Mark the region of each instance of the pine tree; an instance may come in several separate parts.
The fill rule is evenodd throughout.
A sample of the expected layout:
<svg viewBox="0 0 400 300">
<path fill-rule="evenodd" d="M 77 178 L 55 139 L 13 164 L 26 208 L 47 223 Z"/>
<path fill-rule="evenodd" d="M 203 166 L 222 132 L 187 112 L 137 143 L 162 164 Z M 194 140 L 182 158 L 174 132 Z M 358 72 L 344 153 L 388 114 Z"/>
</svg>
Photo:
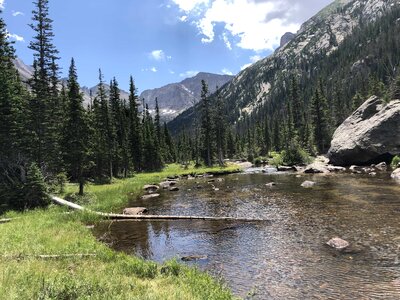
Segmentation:
<svg viewBox="0 0 400 300">
<path fill-rule="evenodd" d="M 14 49 L 8 40 L 6 27 L 4 21 L 0 17 L 0 121 L 0 158 L 11 159 L 11 157 L 21 155 L 26 137 L 25 126 L 25 113 L 27 93 L 23 88 L 20 82 L 18 74 L 15 69 L 12 61 L 14 58 Z"/>
<path fill-rule="evenodd" d="M 60 106 L 57 89 L 58 85 L 58 79 L 57 77 L 58 67 L 56 63 L 58 52 L 52 42 L 54 37 L 52 26 L 52 21 L 49 17 L 49 13 L 48 0 L 37 0 L 34 4 L 33 18 L 32 19 L 34 23 L 30 25 L 36 34 L 28 47 L 34 52 L 34 75 L 31 81 L 31 86 L 33 94 L 33 98 L 30 102 L 30 129 L 33 134 L 33 141 L 31 145 L 31 152 L 33 157 L 40 167 L 53 173 L 58 171 L 61 163 L 59 159 L 61 156 L 59 150 L 60 128 L 57 124 L 56 116 L 54 114 Z"/>
<path fill-rule="evenodd" d="M 396 77 L 391 86 L 390 97 L 392 99 L 400 99 L 400 72 L 399 75 Z"/>
<path fill-rule="evenodd" d="M 268 156 L 271 149 L 271 135 L 269 123 L 267 119 L 266 119 L 264 123 L 263 139 L 263 148 L 262 153 L 264 156 Z"/>
<path fill-rule="evenodd" d="M 26 182 L 23 188 L 23 195 L 24 193 L 23 203 L 20 203 L 18 207 L 24 209 L 31 209 L 39 207 L 47 207 L 50 203 L 50 198 L 48 194 L 48 190 L 46 185 L 41 171 L 35 163 L 31 163 L 27 170 Z"/>
<path fill-rule="evenodd" d="M 133 166 L 135 171 L 138 172 L 142 170 L 142 157 L 143 153 L 142 134 L 142 129 L 139 112 L 138 105 L 138 97 L 136 93 L 135 85 L 132 76 L 130 79 L 129 111 L 129 143 L 131 152 L 130 155 L 132 160 Z"/>
<path fill-rule="evenodd" d="M 83 106 L 83 99 L 78 82 L 77 72 L 73 58 L 69 69 L 68 84 L 68 99 L 69 107 L 66 116 L 66 123 L 63 131 L 64 133 L 63 153 L 68 172 L 73 180 L 76 180 L 79 184 L 79 194 L 83 195 L 84 192 L 85 176 L 90 166 L 90 161 L 89 136 L 90 134 L 86 112 Z"/>
<path fill-rule="evenodd" d="M 224 110 L 223 101 L 217 85 L 216 90 L 216 108 L 214 114 L 214 119 L 215 133 L 217 153 L 218 159 L 218 163 L 221 167 L 225 165 L 224 160 L 224 156 L 226 144 L 226 123 Z"/>
<path fill-rule="evenodd" d="M 324 153 L 329 145 L 330 141 L 329 123 L 328 114 L 327 101 L 319 88 L 317 88 L 312 99 L 312 112 L 313 120 L 314 136 L 317 147 L 319 153 Z"/>
<path fill-rule="evenodd" d="M 166 156 L 165 162 L 170 163 L 172 163 L 176 161 L 176 153 L 175 146 L 169 131 L 166 123 L 164 121 L 163 130 L 163 134 L 165 149 L 165 158 Z"/>
<path fill-rule="evenodd" d="M 202 87 L 201 94 L 201 125 L 202 145 L 202 149 L 203 159 L 207 167 L 208 166 L 212 166 L 212 142 L 211 138 L 212 130 L 211 116 L 209 100 L 208 95 L 208 86 L 203 79 L 201 82 Z"/>
<path fill-rule="evenodd" d="M 273 146 L 275 151 L 280 152 L 281 150 L 281 134 L 279 122 L 279 118 L 277 117 L 275 117 L 274 125 L 273 138 Z"/>
</svg>

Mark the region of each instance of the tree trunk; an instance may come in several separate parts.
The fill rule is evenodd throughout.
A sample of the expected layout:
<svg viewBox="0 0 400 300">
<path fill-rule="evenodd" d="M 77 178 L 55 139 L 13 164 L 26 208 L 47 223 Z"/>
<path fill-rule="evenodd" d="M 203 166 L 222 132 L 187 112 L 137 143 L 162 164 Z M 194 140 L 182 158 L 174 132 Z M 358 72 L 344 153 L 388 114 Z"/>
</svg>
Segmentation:
<svg viewBox="0 0 400 300">
<path fill-rule="evenodd" d="M 79 195 L 82 196 L 84 195 L 84 181 L 82 177 L 79 179 Z"/>
</svg>

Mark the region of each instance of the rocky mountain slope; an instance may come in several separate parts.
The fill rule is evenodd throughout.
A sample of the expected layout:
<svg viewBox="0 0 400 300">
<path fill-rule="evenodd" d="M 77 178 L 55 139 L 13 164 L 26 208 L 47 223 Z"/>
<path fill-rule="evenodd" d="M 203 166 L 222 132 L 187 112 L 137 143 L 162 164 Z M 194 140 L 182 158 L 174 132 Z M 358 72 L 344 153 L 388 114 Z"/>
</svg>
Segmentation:
<svg viewBox="0 0 400 300">
<path fill-rule="evenodd" d="M 396 35 L 400 30 L 400 15 L 398 16 L 400 5 L 399 0 L 336 0 L 309 20 L 303 24 L 293 39 L 269 57 L 259 61 L 241 72 L 228 84 L 221 89 L 220 93 L 225 100 L 226 110 L 231 124 L 236 124 L 248 116 L 251 122 L 257 122 L 257 118 L 268 116 L 272 118 L 281 114 L 287 97 L 290 77 L 294 75 L 299 80 L 300 96 L 306 105 L 309 105 L 310 99 L 316 86 L 321 83 L 326 84 L 326 96 L 333 111 L 335 105 L 340 106 L 339 100 L 351 98 L 361 87 L 368 90 L 368 77 L 373 76 L 385 81 L 400 62 L 399 57 L 400 46 Z M 177 132 L 182 127 L 190 128 L 196 108 L 184 112 L 169 124 L 172 131 Z M 348 108 L 343 107 L 344 115 L 337 119 L 341 122 L 349 115 Z M 379 19 L 378 26 L 373 25 Z"/>
<path fill-rule="evenodd" d="M 146 103 L 148 103 L 152 112 L 155 106 L 155 99 L 158 98 L 161 116 L 165 120 L 170 120 L 177 116 L 180 113 L 196 104 L 199 101 L 201 92 L 201 80 L 205 80 L 209 87 L 210 92 L 215 92 L 217 86 L 221 87 L 234 78 L 233 76 L 215 74 L 200 72 L 196 76 L 185 79 L 178 83 L 173 83 L 160 88 L 145 91 L 140 95 L 140 99 L 145 99 Z M 27 65 L 20 59 L 16 57 L 14 64 L 18 71 L 23 82 L 27 83 L 29 79 L 33 76 L 33 68 Z M 90 104 L 90 95 L 96 96 L 98 89 L 98 85 L 91 88 L 84 86 L 81 89 L 84 99 L 85 104 Z M 123 90 L 120 90 L 121 98 L 127 100 L 129 99 L 129 93 Z M 104 84 L 107 91 L 109 90 L 109 84 Z"/>
<path fill-rule="evenodd" d="M 184 80 L 178 83 L 169 84 L 163 87 L 150 90 L 146 90 L 140 95 L 140 99 L 145 99 L 146 103 L 149 103 L 150 108 L 154 108 L 156 97 L 158 100 L 161 114 L 164 119 L 170 120 L 194 105 L 199 101 L 201 93 L 201 80 L 204 80 L 207 84 L 211 93 L 215 93 L 217 85 L 220 88 L 235 77 L 227 75 L 222 75 L 200 72 L 195 76 Z"/>
</svg>

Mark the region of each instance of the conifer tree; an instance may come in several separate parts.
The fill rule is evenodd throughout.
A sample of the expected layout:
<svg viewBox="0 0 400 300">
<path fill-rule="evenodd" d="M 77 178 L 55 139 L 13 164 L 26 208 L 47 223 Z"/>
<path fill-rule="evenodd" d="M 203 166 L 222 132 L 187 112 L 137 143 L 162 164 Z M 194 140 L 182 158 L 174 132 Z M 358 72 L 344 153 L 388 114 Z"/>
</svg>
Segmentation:
<svg viewBox="0 0 400 300">
<path fill-rule="evenodd" d="M 212 166 L 212 142 L 211 138 L 212 130 L 211 116 L 209 100 L 208 95 L 208 86 L 203 79 L 201 82 L 202 87 L 201 94 L 201 125 L 202 145 L 202 149 L 203 159 L 207 167 L 208 166 Z"/>
<path fill-rule="evenodd" d="M 30 102 L 30 129 L 33 134 L 33 141 L 31 145 L 31 150 L 33 157 L 40 167 L 54 173 L 58 171 L 61 157 L 59 150 L 60 132 L 54 114 L 60 107 L 57 89 L 58 83 L 57 73 L 59 68 L 56 63 L 58 52 L 53 43 L 54 34 L 52 27 L 52 21 L 49 17 L 49 11 L 48 0 L 37 0 L 34 4 L 35 8 L 33 12 L 33 22 L 30 26 L 35 31 L 35 35 L 29 46 L 34 53 L 34 75 L 31 81 L 31 86 L 33 94 L 33 98 Z"/>
<path fill-rule="evenodd" d="M 224 161 L 224 157 L 226 141 L 226 123 L 222 97 L 221 97 L 218 86 L 216 88 L 216 106 L 214 114 L 214 118 L 215 134 L 217 154 L 218 159 L 218 163 L 221 167 L 225 165 Z"/>
<path fill-rule="evenodd" d="M 64 133 L 63 151 L 65 163 L 72 180 L 76 180 L 79 184 L 79 195 L 83 195 L 84 192 L 85 176 L 90 166 L 89 156 L 90 158 L 89 138 L 90 132 L 86 112 L 83 106 L 83 98 L 80 89 L 74 59 L 72 58 L 69 70 L 68 83 L 68 91 L 67 93 L 69 106 L 67 111 L 65 127 L 63 131 Z"/>
<path fill-rule="evenodd" d="M 138 97 L 136 91 L 135 85 L 132 77 L 130 77 L 130 84 L 129 107 L 129 143 L 131 152 L 130 154 L 133 164 L 134 170 L 138 172 L 142 170 L 142 156 L 143 152 L 142 135 L 142 129 L 139 112 L 138 105 Z"/>
<path fill-rule="evenodd" d="M 392 84 L 390 94 L 391 100 L 394 99 L 400 99 L 400 71 L 399 74 L 395 79 Z"/>
<path fill-rule="evenodd" d="M 319 153 L 324 153 L 329 145 L 330 141 L 329 123 L 328 114 L 327 101 L 319 88 L 317 88 L 312 99 L 312 112 L 313 120 L 314 136 L 317 147 Z"/>
</svg>

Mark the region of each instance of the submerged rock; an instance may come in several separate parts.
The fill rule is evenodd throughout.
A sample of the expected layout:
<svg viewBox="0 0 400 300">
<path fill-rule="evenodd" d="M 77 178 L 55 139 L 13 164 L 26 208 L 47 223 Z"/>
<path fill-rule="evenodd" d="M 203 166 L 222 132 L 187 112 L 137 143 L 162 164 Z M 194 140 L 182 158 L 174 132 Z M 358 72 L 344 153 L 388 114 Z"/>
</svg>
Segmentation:
<svg viewBox="0 0 400 300">
<path fill-rule="evenodd" d="M 349 242 L 346 241 L 340 238 L 336 237 L 337 238 L 333 238 L 326 243 L 329 246 L 337 250 L 341 251 L 345 249 L 350 246 Z"/>
<path fill-rule="evenodd" d="M 181 260 L 187 262 L 191 261 L 206 260 L 208 257 L 205 255 L 192 255 L 190 256 L 185 256 L 181 258 Z"/>
<path fill-rule="evenodd" d="M 170 190 L 168 191 L 174 192 L 179 191 L 179 188 L 177 187 L 172 187 L 168 189 Z"/>
<path fill-rule="evenodd" d="M 272 183 L 267 183 L 266 186 L 272 188 L 272 187 L 277 185 L 276 184 L 275 182 L 270 182 Z"/>
<path fill-rule="evenodd" d="M 142 200 L 146 200 L 159 197 L 161 195 L 159 194 L 155 193 L 153 194 L 143 195 L 141 198 Z"/>
<path fill-rule="evenodd" d="M 304 188 L 311 188 L 315 186 L 316 184 L 315 182 L 311 181 L 306 181 L 304 182 L 300 185 Z"/>
<path fill-rule="evenodd" d="M 142 214 L 147 212 L 147 208 L 141 207 L 134 207 L 130 208 L 126 208 L 123 210 L 123 214 L 126 215 L 142 215 Z"/>
<path fill-rule="evenodd" d="M 394 100 L 389 103 L 375 96 L 370 98 L 347 119 L 344 122 L 335 132 L 328 155 L 331 163 L 338 165 L 364 164 L 379 160 L 376 162 L 389 159 L 393 156 L 400 153 L 400 117 L 400 100 Z"/>
</svg>

